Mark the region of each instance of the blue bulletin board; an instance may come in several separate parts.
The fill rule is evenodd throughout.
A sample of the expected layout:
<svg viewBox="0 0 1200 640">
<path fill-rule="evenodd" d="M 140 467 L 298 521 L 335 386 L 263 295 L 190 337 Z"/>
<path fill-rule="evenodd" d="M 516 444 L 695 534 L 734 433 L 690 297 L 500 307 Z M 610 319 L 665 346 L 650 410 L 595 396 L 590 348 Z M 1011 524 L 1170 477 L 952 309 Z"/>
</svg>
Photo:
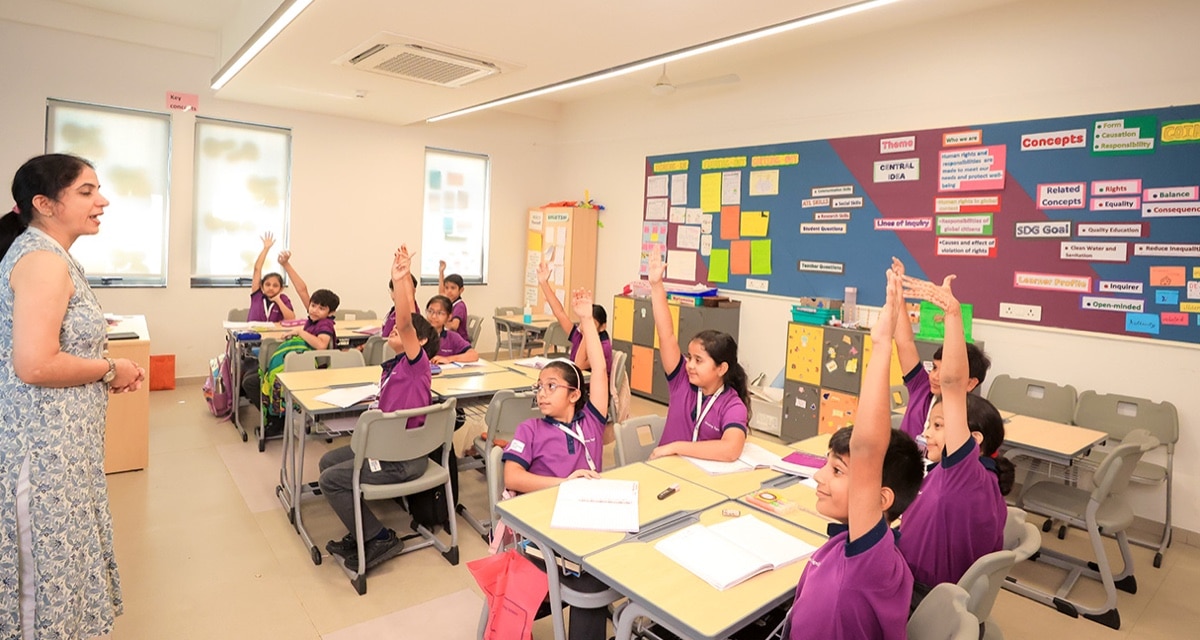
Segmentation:
<svg viewBox="0 0 1200 640">
<path fill-rule="evenodd" d="M 910 274 L 937 280 L 953 272 L 959 298 L 974 305 L 974 317 L 1200 344 L 1200 105 L 1157 109 L 672 154 L 647 157 L 642 264 L 655 244 L 663 248 L 670 281 L 793 297 L 814 296 L 841 298 L 846 286 L 856 286 L 861 304 L 882 305 L 884 273 L 893 255 L 904 261 Z"/>
</svg>

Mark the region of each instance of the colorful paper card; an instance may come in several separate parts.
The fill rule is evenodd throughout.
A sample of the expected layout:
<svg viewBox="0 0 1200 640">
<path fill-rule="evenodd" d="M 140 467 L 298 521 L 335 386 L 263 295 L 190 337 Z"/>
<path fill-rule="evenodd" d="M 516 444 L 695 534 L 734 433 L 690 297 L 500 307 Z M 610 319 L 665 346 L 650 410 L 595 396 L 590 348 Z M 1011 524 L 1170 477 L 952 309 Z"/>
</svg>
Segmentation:
<svg viewBox="0 0 1200 640">
<path fill-rule="evenodd" d="M 737 275 L 750 275 L 750 241 L 746 240 L 738 240 L 731 242 L 730 253 L 730 273 Z"/>
<path fill-rule="evenodd" d="M 752 275 L 769 275 L 772 273 L 771 268 L 771 240 L 766 239 L 764 240 L 756 240 L 750 241 L 750 258 L 751 262 L 750 269 Z"/>
<path fill-rule="evenodd" d="M 1155 291 L 1155 303 L 1161 305 L 1175 305 L 1179 303 L 1179 291 L 1159 289 Z"/>
<path fill-rule="evenodd" d="M 721 182 L 722 178 L 720 173 L 701 173 L 700 207 L 703 212 L 717 212 L 721 210 Z"/>
<path fill-rule="evenodd" d="M 769 227 L 770 213 L 767 211 L 742 211 L 740 222 L 740 235 L 743 237 L 766 237 L 768 233 Z"/>
<path fill-rule="evenodd" d="M 728 249 L 712 249 L 709 259 L 709 269 L 708 280 L 713 283 L 727 283 L 729 274 L 730 258 Z"/>
<path fill-rule="evenodd" d="M 720 208 L 720 238 L 723 240 L 736 240 L 740 238 L 740 207 L 736 206 L 726 206 Z"/>
<path fill-rule="evenodd" d="M 1185 266 L 1150 266 L 1150 283 L 1152 286 L 1173 287 L 1181 287 L 1185 286 L 1186 276 Z"/>
</svg>

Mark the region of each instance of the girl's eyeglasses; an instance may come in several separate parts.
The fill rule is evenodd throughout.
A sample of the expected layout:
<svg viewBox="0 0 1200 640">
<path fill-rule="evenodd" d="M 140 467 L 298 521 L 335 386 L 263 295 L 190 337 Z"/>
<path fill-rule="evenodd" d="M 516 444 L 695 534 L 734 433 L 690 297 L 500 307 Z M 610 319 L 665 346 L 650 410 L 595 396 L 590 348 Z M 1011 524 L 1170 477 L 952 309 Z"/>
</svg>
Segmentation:
<svg viewBox="0 0 1200 640">
<path fill-rule="evenodd" d="M 539 383 L 532 385 L 531 389 L 534 394 L 538 394 L 545 391 L 551 395 L 559 389 L 575 390 L 577 388 L 554 382 L 550 382 L 545 384 Z"/>
<path fill-rule="evenodd" d="M 426 316 L 447 316 L 448 314 L 444 311 L 440 310 L 428 309 L 426 311 Z"/>
</svg>

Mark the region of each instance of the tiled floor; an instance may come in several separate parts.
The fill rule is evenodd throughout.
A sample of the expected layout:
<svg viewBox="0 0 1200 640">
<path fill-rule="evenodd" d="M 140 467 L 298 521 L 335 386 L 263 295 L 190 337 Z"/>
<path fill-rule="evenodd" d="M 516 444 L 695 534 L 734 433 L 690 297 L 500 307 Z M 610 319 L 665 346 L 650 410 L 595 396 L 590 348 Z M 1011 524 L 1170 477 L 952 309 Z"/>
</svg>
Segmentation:
<svg viewBox="0 0 1200 640">
<path fill-rule="evenodd" d="M 390 561 L 371 571 L 367 595 L 358 597 L 342 572 L 328 560 L 315 567 L 274 495 L 281 455 L 277 441 L 260 454 L 252 443 L 243 443 L 229 423 L 216 421 L 208 414 L 198 383 L 151 394 L 150 468 L 109 477 L 111 504 L 116 526 L 116 547 L 126 606 L 112 636 L 116 640 L 205 639 L 464 640 L 474 637 L 481 598 L 464 563 L 485 555 L 486 545 L 459 519 L 461 563 L 453 568 L 433 549 L 423 549 Z M 1187 638 L 1200 636 L 1200 549 L 1177 543 L 1166 555 L 1162 569 L 1153 569 L 1150 550 L 1134 547 L 1139 587 L 1137 595 L 1120 593 L 1121 631 L 1114 631 L 1090 621 L 1069 618 L 1053 609 L 1002 591 L 992 615 L 1009 638 L 1059 637 L 1118 638 Z M 344 535 L 341 525 L 320 498 L 305 501 L 304 518 L 318 543 Z M 487 512 L 483 476 L 473 471 L 461 475 L 463 502 L 478 515 Z M 1038 566 L 1022 566 L 1015 573 L 1022 579 L 1052 583 L 1060 573 Z M 1087 549 L 1085 534 L 1073 530 L 1064 543 L 1045 535 L 1046 543 L 1081 553 Z M 1101 589 L 1085 580 L 1075 591 L 1083 598 L 1100 599 Z M 399 530 L 407 525 L 405 513 L 386 509 L 383 518 Z M 635 399 L 634 414 L 663 411 L 663 407 Z M 537 625 L 534 637 L 552 638 L 547 620 Z M 313 468 L 325 443 L 317 443 L 308 461 Z"/>
</svg>

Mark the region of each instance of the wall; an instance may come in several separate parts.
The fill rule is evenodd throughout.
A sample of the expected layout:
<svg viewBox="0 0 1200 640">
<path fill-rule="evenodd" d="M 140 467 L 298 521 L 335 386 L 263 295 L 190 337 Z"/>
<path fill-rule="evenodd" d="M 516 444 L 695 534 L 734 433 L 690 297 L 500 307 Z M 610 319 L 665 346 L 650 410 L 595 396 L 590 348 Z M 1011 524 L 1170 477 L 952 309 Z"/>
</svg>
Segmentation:
<svg viewBox="0 0 1200 640">
<path fill-rule="evenodd" d="M 1186 80 L 1191 63 L 1200 57 L 1200 45 L 1191 27 L 1200 17 L 1200 4 L 1185 0 L 1127 3 L 1114 0 L 1061 0 L 1053 2 L 1023 1 L 917 25 L 779 52 L 774 59 L 736 69 L 743 81 L 729 87 L 679 92 L 662 99 L 637 89 L 568 105 L 559 133 L 559 192 L 574 193 L 586 189 L 607 207 L 599 254 L 607 268 L 599 271 L 597 287 L 608 295 L 636 276 L 646 156 L 674 152 L 1120 110 L 1200 103 L 1200 85 Z M 1077 387 L 1171 401 L 1179 408 L 1182 430 L 1176 463 L 1175 524 L 1200 532 L 1200 397 L 1195 393 L 1200 350 L 1182 345 L 1030 328 L 1004 323 L 979 322 L 975 331 L 993 353 L 992 375 L 1002 373 L 1071 383 Z M 788 300 L 739 293 L 742 300 L 740 356 L 750 375 L 781 370 Z M 1138 514 L 1160 517 L 1161 493 L 1145 492 Z"/>
<path fill-rule="evenodd" d="M 5 125 L 5 144 L 0 147 L 0 173 L 7 182 L 21 163 L 44 149 L 45 99 L 51 97 L 164 112 L 166 90 L 200 94 L 201 115 L 288 127 L 293 131 L 290 246 L 297 266 L 311 288 L 328 287 L 341 296 L 343 306 L 387 311 L 391 303 L 386 286 L 392 253 L 402 241 L 419 250 L 423 199 L 424 149 L 426 145 L 488 154 L 492 157 L 491 246 L 523 246 L 526 209 L 558 198 L 543 181 L 552 164 L 551 126 L 539 120 L 501 113 L 438 125 L 401 127 L 217 100 L 207 88 L 216 64 L 213 56 L 196 54 L 194 45 L 183 51 L 134 43 L 141 25 L 149 42 L 160 45 L 153 22 L 125 24 L 121 41 L 0 19 L 0 76 L 6 78 L 0 96 L 0 119 Z M 193 114 L 174 113 L 168 283 L 166 289 L 115 289 L 97 290 L 106 312 L 147 315 L 154 353 L 175 353 L 178 376 L 201 376 L 209 359 L 224 347 L 219 326 L 229 308 L 246 306 L 249 289 L 191 289 L 189 283 L 191 268 Z M 469 287 L 464 295 L 473 313 L 489 318 L 493 307 L 518 303 L 522 291 L 520 256 L 494 250 L 490 257 L 488 286 Z M 484 322 L 483 349 L 495 344 L 491 322 Z M 417 296 L 422 301 L 435 293 L 433 287 L 420 287 Z M 36 51 L 37 67 L 20 64 Z"/>
</svg>

